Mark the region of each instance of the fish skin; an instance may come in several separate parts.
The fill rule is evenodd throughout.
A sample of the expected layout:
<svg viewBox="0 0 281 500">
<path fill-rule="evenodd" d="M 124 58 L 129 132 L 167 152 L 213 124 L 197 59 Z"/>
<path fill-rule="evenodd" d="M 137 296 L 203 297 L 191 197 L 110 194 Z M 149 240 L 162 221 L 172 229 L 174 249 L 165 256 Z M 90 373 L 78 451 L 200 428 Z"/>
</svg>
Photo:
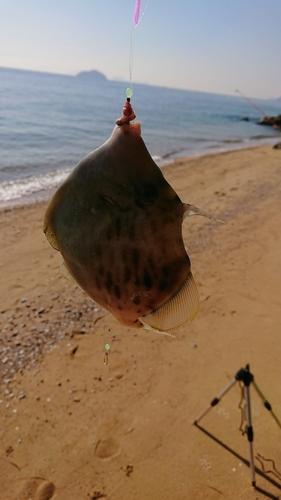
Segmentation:
<svg viewBox="0 0 281 500">
<path fill-rule="evenodd" d="M 182 237 L 182 221 L 188 205 L 182 203 L 177 194 L 165 179 L 161 171 L 152 159 L 141 137 L 140 126 L 138 122 L 115 127 L 111 136 L 106 143 L 88 155 L 79 163 L 53 196 L 45 214 L 44 231 L 50 244 L 62 254 L 66 269 L 83 290 L 93 299 L 108 310 L 124 325 L 142 328 L 143 324 L 139 319 L 157 309 L 169 301 L 189 278 L 191 274 L 190 261 L 185 249 Z"/>
</svg>

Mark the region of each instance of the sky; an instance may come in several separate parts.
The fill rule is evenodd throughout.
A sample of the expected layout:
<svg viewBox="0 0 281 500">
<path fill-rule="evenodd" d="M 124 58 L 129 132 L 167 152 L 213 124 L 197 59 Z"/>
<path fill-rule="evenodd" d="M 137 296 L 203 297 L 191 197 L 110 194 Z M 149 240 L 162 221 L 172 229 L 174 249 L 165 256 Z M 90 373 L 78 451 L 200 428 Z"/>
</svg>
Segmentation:
<svg viewBox="0 0 281 500">
<path fill-rule="evenodd" d="M 281 96 L 281 0 L 141 0 L 141 20 L 134 31 L 132 78 L 133 82 L 169 87 L 232 95 L 238 88 L 245 96 L 259 98 L 276 98 Z M 0 0 L 0 66 L 6 67 L 74 75 L 81 71 L 95 69 L 105 74 L 108 79 L 122 79 L 129 83 L 129 63 L 135 4 L 135 0 Z"/>
</svg>

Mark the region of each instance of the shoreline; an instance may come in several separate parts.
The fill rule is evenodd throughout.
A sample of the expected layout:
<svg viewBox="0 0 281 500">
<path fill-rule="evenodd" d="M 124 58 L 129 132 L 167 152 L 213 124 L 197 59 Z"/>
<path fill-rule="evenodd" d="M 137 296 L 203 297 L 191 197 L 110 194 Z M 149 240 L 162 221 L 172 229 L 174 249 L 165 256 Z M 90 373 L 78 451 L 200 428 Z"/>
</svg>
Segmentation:
<svg viewBox="0 0 281 500">
<path fill-rule="evenodd" d="M 193 159 L 198 159 L 210 156 L 223 154 L 243 150 L 253 149 L 274 146 L 274 144 L 279 142 L 277 139 L 270 138 L 272 139 L 264 139 L 265 143 L 263 144 L 256 143 L 251 145 L 247 144 L 241 147 L 241 143 L 233 143 L 233 147 L 221 150 L 210 151 L 187 155 L 179 153 L 173 153 L 166 155 L 165 159 L 160 159 L 160 157 L 152 157 L 161 170 L 163 170 L 167 167 L 170 167 L 177 162 L 178 159 L 187 161 Z M 12 198 L 8 200 L 0 201 L 0 209 L 16 206 L 26 205 L 49 201 L 60 185 L 62 184 L 63 180 L 61 182 L 49 188 L 36 191 L 32 193 L 29 193 L 17 198 Z M 65 179 L 69 174 L 70 172 L 68 168 L 65 175 Z M 51 172 L 51 174 L 55 174 L 55 172 Z M 61 178 L 61 171 L 59 171 L 60 175 Z M 280 140 L 281 142 L 281 134 L 280 136 Z"/>
</svg>

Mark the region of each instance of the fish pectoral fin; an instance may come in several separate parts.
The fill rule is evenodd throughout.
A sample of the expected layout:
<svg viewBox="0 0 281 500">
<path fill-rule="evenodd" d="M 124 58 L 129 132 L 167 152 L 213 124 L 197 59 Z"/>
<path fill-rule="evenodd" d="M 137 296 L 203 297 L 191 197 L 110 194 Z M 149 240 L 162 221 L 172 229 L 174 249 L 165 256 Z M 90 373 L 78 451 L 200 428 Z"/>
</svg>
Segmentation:
<svg viewBox="0 0 281 500">
<path fill-rule="evenodd" d="M 50 228 L 47 223 L 45 223 L 43 228 L 43 232 L 44 232 L 48 241 L 53 248 L 59 251 L 59 248 L 58 243 L 56 237 L 54 233 Z"/>
<path fill-rule="evenodd" d="M 169 332 L 188 322 L 193 320 L 197 314 L 199 306 L 199 294 L 193 277 L 190 272 L 187 278 L 179 290 L 164 304 L 157 309 L 146 315 L 139 318 L 146 329 L 152 329 L 161 332 Z"/>
<path fill-rule="evenodd" d="M 75 279 L 72 276 L 69 272 L 64 262 L 62 262 L 60 266 L 60 273 L 63 278 L 67 279 L 76 283 Z"/>
<path fill-rule="evenodd" d="M 183 204 L 184 206 L 184 210 L 183 219 L 184 219 L 190 216 L 196 215 L 200 215 L 216 221 L 218 222 L 225 223 L 224 221 L 219 219 L 204 211 L 199 208 L 198 208 L 193 205 L 187 204 Z"/>
</svg>

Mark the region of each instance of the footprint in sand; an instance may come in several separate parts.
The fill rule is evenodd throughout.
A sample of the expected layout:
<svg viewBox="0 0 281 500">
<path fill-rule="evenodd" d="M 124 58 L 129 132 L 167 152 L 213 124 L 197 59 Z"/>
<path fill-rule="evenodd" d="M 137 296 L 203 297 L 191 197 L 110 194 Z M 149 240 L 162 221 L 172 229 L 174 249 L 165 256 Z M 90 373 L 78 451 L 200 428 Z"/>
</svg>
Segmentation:
<svg viewBox="0 0 281 500">
<path fill-rule="evenodd" d="M 14 500 L 51 500 L 54 496 L 55 492 L 55 488 L 54 484 L 42 478 L 29 478 L 29 479 L 22 481 L 21 487 L 19 492 Z"/>
<path fill-rule="evenodd" d="M 95 447 L 95 453 L 98 458 L 104 459 L 111 458 L 115 456 L 120 453 L 120 448 L 119 444 L 116 439 L 113 438 L 112 435 L 116 435 L 118 432 L 118 426 L 119 422 L 114 416 L 112 418 L 104 422 L 100 428 L 98 432 L 97 439 L 98 437 L 97 443 Z"/>
<path fill-rule="evenodd" d="M 111 437 L 105 437 L 103 438 L 98 440 L 98 441 L 95 448 L 95 453 L 100 459 L 110 458 L 117 455 L 119 453 L 120 449 L 120 448 L 117 442 Z"/>
<path fill-rule="evenodd" d="M 127 363 L 123 362 L 120 362 L 115 364 L 115 360 L 110 364 L 109 371 L 111 378 L 113 378 L 119 380 L 123 378 L 126 374 L 128 371 Z"/>
</svg>

